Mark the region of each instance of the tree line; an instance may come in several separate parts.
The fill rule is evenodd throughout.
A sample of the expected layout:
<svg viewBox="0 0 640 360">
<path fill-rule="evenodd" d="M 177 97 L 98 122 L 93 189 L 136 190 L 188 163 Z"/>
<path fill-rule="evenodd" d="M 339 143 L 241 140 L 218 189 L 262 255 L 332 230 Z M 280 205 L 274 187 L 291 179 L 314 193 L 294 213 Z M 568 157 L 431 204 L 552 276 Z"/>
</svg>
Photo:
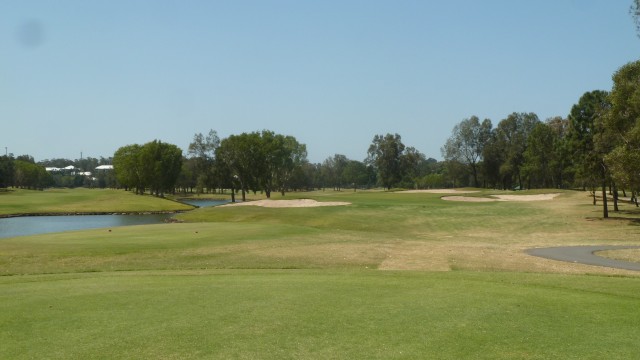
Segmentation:
<svg viewBox="0 0 640 360">
<path fill-rule="evenodd" d="M 443 163 L 432 158 L 428 158 L 413 147 L 405 147 L 399 134 L 375 135 L 363 161 L 351 159 L 341 153 L 330 156 L 320 163 L 308 162 L 306 145 L 298 142 L 295 137 L 265 130 L 239 134 L 220 139 L 215 130 L 210 130 L 208 134 L 196 133 L 185 154 L 175 145 L 156 140 L 143 144 L 131 144 L 120 147 L 112 157 L 98 159 L 89 157 L 78 160 L 60 159 L 44 160 L 36 163 L 32 156 L 24 155 L 14 158 L 12 154 L 0 158 L 0 187 L 11 186 L 32 189 L 41 189 L 49 187 L 77 187 L 122 188 L 141 194 L 148 192 L 162 197 L 165 193 L 185 192 L 194 193 L 231 191 L 234 196 L 237 191 L 244 200 L 246 192 L 264 192 L 268 198 L 275 190 L 283 195 L 288 191 L 298 191 L 331 188 L 336 190 L 349 189 L 364 189 L 382 186 L 386 188 L 424 188 L 452 186 Z M 96 167 L 107 164 L 113 165 L 115 171 L 97 171 Z M 46 172 L 45 168 L 63 169 L 71 165 L 75 170 Z"/>
<path fill-rule="evenodd" d="M 540 188 L 581 188 L 592 192 L 594 205 L 596 201 L 596 191 L 601 191 L 604 218 L 608 216 L 607 193 L 613 194 L 613 209 L 617 211 L 619 191 L 625 195 L 628 190 L 632 200 L 638 205 L 637 198 L 640 187 L 640 60 L 622 66 L 613 76 L 613 87 L 611 91 L 597 90 L 585 92 L 572 107 L 567 118 L 555 117 L 542 121 L 533 113 L 512 113 L 493 127 L 490 119 L 481 120 L 476 116 L 472 116 L 455 125 L 450 136 L 441 150 L 450 174 L 457 174 L 458 184 L 507 189 Z"/>
<path fill-rule="evenodd" d="M 247 192 L 263 192 L 270 198 L 272 191 L 280 192 L 332 188 L 336 190 L 378 187 L 391 188 L 430 188 L 471 186 L 504 189 L 554 188 L 578 188 L 591 191 L 595 203 L 597 190 L 602 192 L 604 216 L 608 215 L 606 191 L 613 194 L 613 206 L 616 211 L 619 191 L 625 195 L 628 190 L 636 205 L 640 183 L 640 61 L 625 64 L 613 76 L 614 85 L 611 91 L 597 90 L 585 92 L 571 108 L 567 117 L 554 117 L 541 121 L 535 113 L 511 113 L 494 127 L 490 119 L 481 120 L 475 115 L 456 124 L 441 150 L 444 161 L 428 158 L 413 147 L 404 145 L 399 134 L 375 134 L 362 162 L 337 153 L 320 163 L 309 163 L 305 146 L 292 137 L 265 130 L 239 134 L 220 139 L 214 129 L 205 135 L 196 133 L 185 155 L 176 145 L 155 140 L 143 145 L 134 144 L 120 147 L 112 158 L 69 160 L 62 159 L 46 160 L 36 164 L 32 157 L 7 155 L 0 158 L 0 187 L 44 188 L 51 186 L 83 186 L 120 187 L 140 193 L 149 192 L 160 197 L 169 192 L 210 192 L 230 190 L 232 195 L 241 194 L 243 201 Z M 112 163 L 116 173 L 100 172 L 101 182 L 92 176 L 91 181 L 79 174 L 52 174 L 45 171 L 44 166 L 62 166 L 71 163 L 85 169 L 95 168 L 97 164 Z"/>
<path fill-rule="evenodd" d="M 94 158 L 90 157 L 73 160 L 60 158 L 48 159 L 37 162 L 29 155 L 22 155 L 15 157 L 12 153 L 0 157 L 0 188 L 13 187 L 29 189 L 43 189 L 51 187 L 69 188 L 82 187 L 98 187 L 103 188 L 107 187 L 116 188 L 117 184 L 113 172 L 95 170 L 98 166 L 112 164 L 112 158 Z M 68 166 L 73 166 L 73 170 L 65 170 Z M 56 171 L 46 171 L 54 167 Z"/>
</svg>

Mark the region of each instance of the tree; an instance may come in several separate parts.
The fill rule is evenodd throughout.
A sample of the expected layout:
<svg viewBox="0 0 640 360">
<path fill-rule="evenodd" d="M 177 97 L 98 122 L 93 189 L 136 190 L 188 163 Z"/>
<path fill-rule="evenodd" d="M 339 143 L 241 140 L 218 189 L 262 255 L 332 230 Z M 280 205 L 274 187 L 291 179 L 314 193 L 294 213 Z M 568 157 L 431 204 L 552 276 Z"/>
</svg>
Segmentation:
<svg viewBox="0 0 640 360">
<path fill-rule="evenodd" d="M 588 186 L 594 191 L 595 187 L 599 186 L 604 175 L 602 162 L 603 154 L 596 153 L 594 136 L 597 133 L 596 124 L 597 119 L 601 118 L 608 110 L 610 106 L 609 93 L 601 90 L 594 90 L 583 94 L 579 99 L 578 103 L 572 106 L 568 119 L 567 147 L 573 161 L 573 166 L 575 170 L 575 176 L 583 189 Z"/>
<path fill-rule="evenodd" d="M 640 189 L 640 134 L 640 61 L 625 64 L 613 76 L 614 85 L 610 95 L 611 106 L 608 114 L 604 118 L 604 131 L 610 135 L 609 143 L 611 147 L 605 157 L 605 161 L 610 165 L 611 175 L 616 182 L 629 187 L 636 194 Z"/>
<path fill-rule="evenodd" d="M 189 145 L 188 150 L 188 155 L 190 160 L 189 168 L 196 183 L 197 192 L 202 192 L 205 188 L 210 191 L 214 189 L 217 184 L 215 164 L 215 153 L 220 144 L 220 140 L 216 131 L 212 129 L 206 136 L 201 133 L 195 134 L 193 140 Z"/>
<path fill-rule="evenodd" d="M 231 186 L 232 190 L 239 189 L 242 193 L 242 201 L 246 201 L 246 192 L 251 187 L 255 187 L 254 183 L 255 175 L 259 171 L 253 166 L 260 164 L 260 159 L 256 160 L 258 153 L 257 133 L 248 134 L 244 133 L 238 135 L 232 135 L 224 139 L 220 142 L 220 146 L 216 149 L 216 158 L 220 160 L 221 168 L 226 179 L 225 183 Z"/>
<path fill-rule="evenodd" d="M 401 186 L 407 188 L 417 188 L 421 177 L 426 174 L 422 171 L 426 169 L 423 165 L 426 161 L 426 156 L 413 147 L 407 147 L 400 158 Z"/>
<path fill-rule="evenodd" d="M 135 189 L 136 194 L 143 194 L 146 188 L 149 188 L 154 195 L 163 197 L 165 192 L 173 192 L 182 168 L 182 150 L 175 145 L 155 140 L 141 146 L 137 144 L 124 146 L 118 149 L 114 155 L 113 160 L 114 170 L 119 183 L 127 189 Z"/>
<path fill-rule="evenodd" d="M 459 162 L 469 166 L 473 177 L 474 186 L 479 187 L 478 174 L 478 164 L 482 159 L 483 151 L 485 146 L 489 139 L 492 127 L 491 120 L 485 119 L 481 124 L 477 116 L 473 116 L 463 120 L 453 127 L 452 134 L 441 150 L 444 159 Z"/>
<path fill-rule="evenodd" d="M 0 157 L 0 187 L 5 188 L 3 187 L 8 187 L 13 184 L 14 176 L 14 166 L 15 168 L 14 160 L 12 156 L 5 155 Z"/>
<path fill-rule="evenodd" d="M 379 135 L 375 135 L 371 144 L 368 150 L 368 156 L 366 162 L 374 167 L 378 175 L 378 179 L 383 187 L 390 189 L 401 180 L 401 158 L 406 146 L 402 143 L 400 135 L 396 134 L 395 135 L 387 134 L 385 136 Z"/>
<path fill-rule="evenodd" d="M 344 168 L 342 176 L 344 183 L 352 185 L 355 193 L 358 186 L 363 186 L 367 184 L 369 180 L 369 173 L 366 165 L 362 162 L 355 160 L 348 160 Z"/>
<path fill-rule="evenodd" d="M 297 142 L 294 137 L 277 134 L 267 130 L 261 132 L 243 133 L 239 135 L 232 135 L 222 140 L 215 153 L 219 170 L 223 176 L 227 185 L 242 191 L 242 200 L 246 201 L 246 191 L 251 190 L 255 192 L 262 188 L 269 198 L 273 189 L 279 189 L 283 195 L 288 183 L 296 170 L 306 162 L 306 146 Z"/>
<path fill-rule="evenodd" d="M 42 189 L 51 185 L 52 182 L 51 175 L 46 172 L 45 168 L 34 163 L 31 157 L 20 156 L 15 160 L 14 167 L 14 186 L 29 189 Z"/>
<path fill-rule="evenodd" d="M 158 196 L 164 196 L 164 192 L 173 192 L 182 168 L 182 150 L 175 145 L 155 140 L 142 146 L 139 158 L 144 184 L 150 188 L 151 192 Z"/>
<path fill-rule="evenodd" d="M 528 179 L 530 188 L 534 185 L 538 187 L 541 186 L 547 188 L 551 186 L 553 182 L 552 165 L 555 160 L 554 148 L 556 141 L 554 133 L 552 129 L 548 124 L 542 123 L 537 123 L 533 129 L 527 140 L 527 146 L 524 155 L 524 160 L 523 169 Z"/>
<path fill-rule="evenodd" d="M 299 172 L 304 164 L 308 163 L 306 145 L 299 143 L 295 137 L 291 136 L 286 136 L 278 134 L 276 137 L 276 147 L 274 160 L 275 164 L 274 170 L 274 180 L 281 193 L 282 196 L 284 196 L 296 172 Z"/>
<path fill-rule="evenodd" d="M 288 185 L 294 171 L 307 161 L 306 158 L 307 154 L 305 145 L 299 143 L 294 137 L 281 135 L 267 130 L 263 130 L 256 139 L 258 151 L 256 156 L 262 167 L 257 167 L 262 171 L 256 175 L 268 198 L 270 198 L 272 191 L 278 189 L 284 197 Z"/>
<path fill-rule="evenodd" d="M 507 118 L 502 120 L 495 129 L 495 134 L 493 140 L 497 143 L 493 144 L 493 151 L 499 151 L 503 152 L 503 160 L 500 166 L 499 171 L 503 187 L 505 189 L 514 187 L 514 182 L 517 182 L 518 188 L 523 189 L 521 169 L 524 162 L 524 153 L 526 149 L 527 140 L 533 129 L 540 121 L 535 113 L 512 113 Z"/>
<path fill-rule="evenodd" d="M 565 188 L 569 184 L 573 183 L 573 175 L 572 158 L 570 154 L 568 145 L 569 143 L 568 135 L 569 131 L 569 120 L 559 116 L 546 119 L 546 123 L 550 128 L 553 134 L 554 142 L 551 162 L 550 167 L 552 182 L 555 186 Z"/>
<path fill-rule="evenodd" d="M 640 37 L 640 0 L 633 0 L 632 4 L 630 7 L 629 13 L 630 13 L 633 19 L 636 26 L 637 35 Z"/>
<path fill-rule="evenodd" d="M 142 147 L 137 144 L 131 144 L 119 148 L 115 153 L 113 159 L 114 170 L 118 183 L 126 189 L 124 190 L 135 189 L 135 194 L 140 194 L 144 193 L 145 185 L 142 175 L 142 171 L 140 159 L 140 155 Z"/>
<path fill-rule="evenodd" d="M 483 150 L 483 160 L 481 168 L 483 174 L 483 178 L 485 183 L 484 186 L 488 186 L 492 188 L 504 187 L 504 180 L 500 173 L 500 168 L 505 159 L 505 155 L 498 137 L 497 130 L 493 129 Z"/>
<path fill-rule="evenodd" d="M 322 164 L 322 169 L 321 169 L 323 178 L 326 184 L 330 184 L 335 191 L 340 191 L 346 180 L 347 184 L 349 181 L 345 179 L 344 174 L 345 169 L 349 162 L 349 159 L 344 155 L 335 153 L 333 157 L 327 157 Z"/>
</svg>

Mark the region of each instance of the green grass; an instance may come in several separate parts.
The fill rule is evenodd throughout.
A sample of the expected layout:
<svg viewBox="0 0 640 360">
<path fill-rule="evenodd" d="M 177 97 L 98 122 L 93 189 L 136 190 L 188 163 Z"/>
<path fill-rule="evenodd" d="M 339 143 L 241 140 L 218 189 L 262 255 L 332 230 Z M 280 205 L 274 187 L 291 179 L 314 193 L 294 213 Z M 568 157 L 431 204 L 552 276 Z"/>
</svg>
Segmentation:
<svg viewBox="0 0 640 360">
<path fill-rule="evenodd" d="M 80 188 L 76 189 L 51 189 L 43 191 L 24 190 L 18 189 L 0 192 L 0 215 L 33 214 L 94 212 L 133 212 L 156 211 L 170 211 L 189 210 L 194 207 L 176 202 L 147 195 L 142 196 L 121 190 L 101 189 L 91 189 Z"/>
<path fill-rule="evenodd" d="M 640 278 L 637 273 L 540 259 L 524 254 L 523 249 L 539 246 L 590 244 L 638 244 L 638 210 L 623 203 L 620 212 L 608 221 L 599 220 L 600 208 L 593 208 L 584 192 L 566 192 L 551 202 L 458 203 L 442 201 L 442 195 L 344 191 L 287 194 L 286 199 L 308 197 L 321 201 L 350 201 L 350 206 L 285 209 L 249 207 L 220 207 L 199 209 L 178 215 L 186 223 L 137 226 L 0 239 L 0 351 L 0 358 L 209 359 L 353 358 L 524 359 L 566 358 L 571 359 L 638 358 L 637 342 L 640 335 Z M 68 198 L 95 197 L 75 190 L 67 192 Z M 485 196 L 493 192 L 485 191 L 474 196 Z"/>
<path fill-rule="evenodd" d="M 592 359 L 637 357 L 637 339 L 640 335 L 638 304 L 640 300 L 640 279 L 536 274 L 451 272 L 439 273 L 352 271 L 250 271 L 118 273 L 16 277 L 0 277 L 0 297 L 3 307 L 0 317 L 0 358 L 43 358 L 57 359 L 82 358 L 122 359 L 126 358 L 191 359 L 195 358 L 298 359 L 302 358 L 379 359 L 399 358 L 478 359 Z"/>
</svg>

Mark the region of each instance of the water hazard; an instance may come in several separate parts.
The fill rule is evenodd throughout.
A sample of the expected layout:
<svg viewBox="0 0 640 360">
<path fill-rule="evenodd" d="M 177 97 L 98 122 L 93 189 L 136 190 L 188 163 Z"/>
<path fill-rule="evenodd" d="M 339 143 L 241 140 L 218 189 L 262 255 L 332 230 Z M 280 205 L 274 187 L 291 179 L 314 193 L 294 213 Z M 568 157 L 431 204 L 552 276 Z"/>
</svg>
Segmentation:
<svg viewBox="0 0 640 360">
<path fill-rule="evenodd" d="M 175 214 L 140 214 L 132 215 L 114 214 L 112 215 L 72 215 L 50 216 L 31 216 L 7 218 L 0 219 L 0 238 L 7 238 L 12 237 L 69 231 L 137 225 L 156 224 L 161 223 Z M 181 202 L 200 207 L 218 206 L 230 202 L 223 200 L 184 200 Z"/>
</svg>

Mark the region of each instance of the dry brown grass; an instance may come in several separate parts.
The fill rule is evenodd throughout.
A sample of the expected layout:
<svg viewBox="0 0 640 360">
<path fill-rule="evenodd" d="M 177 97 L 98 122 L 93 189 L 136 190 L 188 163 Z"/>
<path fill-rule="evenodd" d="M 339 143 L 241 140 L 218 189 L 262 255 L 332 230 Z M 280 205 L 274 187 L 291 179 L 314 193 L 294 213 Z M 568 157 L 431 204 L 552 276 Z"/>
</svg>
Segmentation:
<svg viewBox="0 0 640 360">
<path fill-rule="evenodd" d="M 640 249 L 620 249 L 616 250 L 609 250 L 596 252 L 596 255 L 604 257 L 613 259 L 640 263 Z"/>
</svg>

